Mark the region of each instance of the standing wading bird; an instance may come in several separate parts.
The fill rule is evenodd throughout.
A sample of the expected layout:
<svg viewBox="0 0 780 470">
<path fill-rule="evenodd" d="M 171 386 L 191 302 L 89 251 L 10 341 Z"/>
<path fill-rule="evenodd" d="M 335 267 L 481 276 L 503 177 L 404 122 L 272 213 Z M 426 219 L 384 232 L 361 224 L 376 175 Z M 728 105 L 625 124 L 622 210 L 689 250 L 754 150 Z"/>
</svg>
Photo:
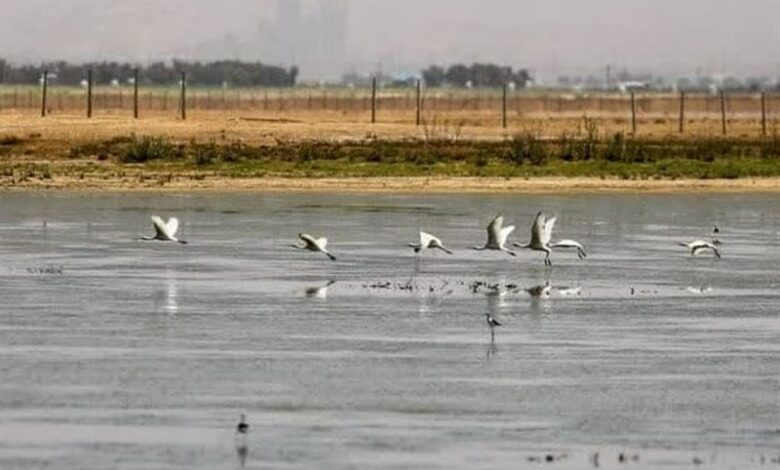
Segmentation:
<svg viewBox="0 0 780 470">
<path fill-rule="evenodd" d="M 490 329 L 491 335 L 491 341 L 495 340 L 494 339 L 495 333 L 495 327 L 503 325 L 500 323 L 492 317 L 490 313 L 485 313 L 486 321 Z"/>
<path fill-rule="evenodd" d="M 249 429 L 249 425 L 246 421 L 246 415 L 242 413 L 240 419 L 240 420 L 236 427 L 236 432 L 239 434 L 247 434 Z"/>
<path fill-rule="evenodd" d="M 414 249 L 415 253 L 419 253 L 422 249 L 435 249 L 437 248 L 451 255 L 454 253 L 443 245 L 440 239 L 432 235 L 422 231 L 419 231 L 419 243 L 411 243 L 407 244 Z"/>
<path fill-rule="evenodd" d="M 137 240 L 152 241 L 170 241 L 182 244 L 186 244 L 188 243 L 175 237 L 178 228 L 179 222 L 177 218 L 171 217 L 166 224 L 161 217 L 154 215 L 151 218 L 156 234 L 153 236 L 145 236 L 141 235 Z"/>
<path fill-rule="evenodd" d="M 546 254 L 544 261 L 546 266 L 552 266 L 550 255 L 554 248 L 573 248 L 577 250 L 578 258 L 583 259 L 587 257 L 584 247 L 579 242 L 572 240 L 561 240 L 552 244 L 550 243 L 553 229 L 557 217 L 547 218 L 540 210 L 537 214 L 531 230 L 531 241 L 527 244 L 514 243 L 514 246 L 521 248 L 530 249 L 536 251 L 544 251 Z"/>
<path fill-rule="evenodd" d="M 301 232 L 298 236 L 303 243 L 303 245 L 295 244 L 291 246 L 297 249 L 306 250 L 316 252 L 321 252 L 327 255 L 332 261 L 336 261 L 336 257 L 327 251 L 326 247 L 328 242 L 327 238 L 322 238 L 316 239 L 310 235 Z"/>
<path fill-rule="evenodd" d="M 487 250 L 503 251 L 513 256 L 517 256 L 515 252 L 508 249 L 505 246 L 508 237 L 516 227 L 512 226 L 503 227 L 504 217 L 498 214 L 487 227 L 487 243 L 483 246 L 475 246 L 471 248 L 478 251 Z"/>
</svg>

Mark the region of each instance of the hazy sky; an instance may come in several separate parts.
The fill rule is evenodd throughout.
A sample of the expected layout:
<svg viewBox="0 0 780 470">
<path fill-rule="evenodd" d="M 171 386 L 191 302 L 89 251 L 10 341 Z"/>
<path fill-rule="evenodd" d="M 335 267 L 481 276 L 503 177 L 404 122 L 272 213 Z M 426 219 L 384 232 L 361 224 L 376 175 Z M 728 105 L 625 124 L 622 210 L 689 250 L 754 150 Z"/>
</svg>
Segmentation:
<svg viewBox="0 0 780 470">
<path fill-rule="evenodd" d="M 670 75 L 696 72 L 780 76 L 780 0 L 348 0 L 347 52 L 338 69 L 373 70 L 380 64 L 384 71 L 412 70 L 423 64 L 462 61 L 490 61 L 533 68 L 543 77 L 571 73 L 599 73 L 607 62 L 634 70 Z M 259 25 L 273 25 L 276 20 L 277 0 L 0 0 L 0 55 L 18 63 L 60 58 L 71 60 L 111 59 L 144 61 L 175 56 L 197 59 L 206 43 L 224 41 L 227 34 L 240 43 L 234 55 L 247 59 L 256 59 Z M 320 73 L 318 65 L 301 64 L 304 76 L 311 77 Z M 319 0 L 304 0 L 315 14 Z"/>
</svg>

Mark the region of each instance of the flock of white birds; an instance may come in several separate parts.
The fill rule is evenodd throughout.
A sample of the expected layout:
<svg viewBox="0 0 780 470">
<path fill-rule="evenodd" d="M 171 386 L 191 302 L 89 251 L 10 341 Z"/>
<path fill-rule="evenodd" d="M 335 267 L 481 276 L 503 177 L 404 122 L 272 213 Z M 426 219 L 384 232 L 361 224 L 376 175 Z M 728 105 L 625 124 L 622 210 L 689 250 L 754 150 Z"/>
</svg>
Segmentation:
<svg viewBox="0 0 780 470">
<path fill-rule="evenodd" d="M 542 212 L 538 212 L 531 228 L 531 237 L 529 242 L 525 244 L 514 242 L 513 247 L 545 252 L 544 265 L 552 266 L 550 256 L 553 251 L 559 249 L 574 249 L 581 260 L 588 256 L 583 245 L 578 241 L 567 239 L 552 242 L 552 235 L 557 217 L 548 217 Z M 501 251 L 516 257 L 515 252 L 506 247 L 509 235 L 515 230 L 515 226 L 504 226 L 504 217 L 498 214 L 487 227 L 487 239 L 484 245 L 476 245 L 471 249 L 481 251 L 486 250 Z M 166 222 L 160 217 L 155 215 L 151 218 L 155 232 L 154 236 L 140 236 L 137 240 L 174 242 L 184 244 L 188 243 L 176 237 L 179 224 L 178 218 L 171 218 Z M 712 232 L 710 241 L 700 239 L 680 244 L 690 250 L 692 256 L 710 250 L 718 260 L 721 256 L 719 247 L 721 243 L 718 239 L 719 229 L 716 225 Z M 305 233 L 299 233 L 299 243 L 291 245 L 296 249 L 322 253 L 334 262 L 337 258 L 327 250 L 328 240 L 323 237 L 317 238 Z M 453 251 L 446 246 L 438 237 L 420 230 L 418 242 L 411 242 L 407 245 L 417 253 L 427 249 L 437 249 L 451 255 Z M 246 454 L 246 443 L 244 439 L 250 428 L 243 413 L 236 429 L 236 435 L 241 439 L 238 445 L 239 453 L 243 452 L 244 459 Z M 491 335 L 491 345 L 494 340 L 494 329 L 502 324 L 489 313 L 485 313 L 485 319 Z"/>
<path fill-rule="evenodd" d="M 578 241 L 567 239 L 552 242 L 552 233 L 557 217 L 549 217 L 540 211 L 536 216 L 531 229 L 531 237 L 529 242 L 525 244 L 514 242 L 513 247 L 545 252 L 544 265 L 553 266 L 550 256 L 555 249 L 574 249 L 581 260 L 588 256 L 583 245 Z M 517 253 L 506 247 L 508 238 L 515 229 L 513 225 L 504 227 L 504 217 L 498 214 L 487 227 L 487 239 L 484 245 L 476 245 L 471 249 L 481 251 L 486 250 L 501 251 L 515 257 Z M 167 241 L 188 244 L 176 236 L 179 224 L 178 218 L 172 217 L 166 222 L 155 214 L 151 219 L 156 233 L 152 236 L 139 236 L 137 240 L 152 241 Z M 305 233 L 299 233 L 299 243 L 291 245 L 296 249 L 322 253 L 334 262 L 338 259 L 327 250 L 328 239 L 324 237 L 317 238 Z M 692 257 L 702 252 L 711 251 L 714 257 L 719 259 L 721 256 L 719 247 L 721 243 L 717 238 L 720 228 L 714 226 L 710 241 L 696 240 L 679 244 L 691 250 Z M 418 253 L 426 249 L 437 249 L 451 255 L 453 251 L 445 246 L 439 238 L 427 232 L 419 231 L 419 241 L 407 244 Z"/>
</svg>

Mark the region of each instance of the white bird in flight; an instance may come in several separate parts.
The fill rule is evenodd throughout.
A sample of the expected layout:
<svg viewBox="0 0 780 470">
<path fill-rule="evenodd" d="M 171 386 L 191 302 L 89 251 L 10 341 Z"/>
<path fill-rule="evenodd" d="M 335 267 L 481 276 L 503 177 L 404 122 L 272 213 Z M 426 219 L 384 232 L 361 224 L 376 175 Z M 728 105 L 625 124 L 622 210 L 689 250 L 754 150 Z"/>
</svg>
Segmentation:
<svg viewBox="0 0 780 470">
<path fill-rule="evenodd" d="M 451 255 L 454 253 L 451 250 L 444 246 L 440 239 L 426 232 L 420 231 L 419 234 L 419 243 L 411 243 L 407 244 L 414 249 L 415 253 L 419 253 L 422 249 L 439 249 Z"/>
<path fill-rule="evenodd" d="M 712 242 L 708 242 L 703 240 L 696 240 L 686 243 L 679 243 L 679 245 L 687 248 L 691 250 L 691 255 L 694 256 L 702 251 L 711 250 L 715 258 L 720 259 L 721 257 L 720 251 L 717 244 Z"/>
<path fill-rule="evenodd" d="M 482 251 L 483 250 L 488 250 L 503 251 L 513 256 L 517 256 L 515 252 L 508 249 L 505 246 L 508 236 L 514 231 L 515 227 L 511 226 L 503 227 L 504 219 L 502 215 L 497 215 L 487 227 L 487 243 L 483 246 L 475 246 L 471 249 Z"/>
<path fill-rule="evenodd" d="M 320 238 L 316 239 L 309 234 L 301 233 L 298 235 L 303 244 L 304 245 L 294 244 L 291 246 L 297 249 L 323 253 L 329 257 L 332 261 L 336 261 L 336 257 L 329 252 L 326 248 L 328 242 L 327 238 Z"/>
<path fill-rule="evenodd" d="M 151 241 L 170 241 L 182 244 L 187 244 L 186 241 L 178 239 L 175 235 L 178 229 L 179 222 L 177 218 L 173 217 L 170 218 L 166 224 L 161 217 L 154 215 L 151 218 L 155 231 L 155 236 L 139 236 L 138 240 Z"/>
<path fill-rule="evenodd" d="M 578 257 L 581 259 L 587 258 L 587 254 L 584 249 L 583 245 L 576 241 L 572 240 L 562 240 L 551 244 L 552 231 L 556 221 L 556 217 L 546 218 L 543 212 L 539 212 L 536 216 L 534 223 L 531 230 L 531 241 L 527 244 L 514 243 L 514 246 L 521 248 L 530 249 L 536 251 L 544 251 L 546 254 L 544 261 L 546 266 L 553 266 L 549 256 L 555 248 L 572 248 L 577 250 Z"/>
<path fill-rule="evenodd" d="M 703 251 L 711 250 L 716 259 L 721 259 L 720 248 L 721 243 L 717 236 L 720 232 L 720 229 L 715 225 L 711 234 L 711 241 L 709 242 L 702 240 L 695 240 L 685 243 L 680 243 L 678 244 L 691 250 L 691 256 L 694 256 Z"/>
</svg>

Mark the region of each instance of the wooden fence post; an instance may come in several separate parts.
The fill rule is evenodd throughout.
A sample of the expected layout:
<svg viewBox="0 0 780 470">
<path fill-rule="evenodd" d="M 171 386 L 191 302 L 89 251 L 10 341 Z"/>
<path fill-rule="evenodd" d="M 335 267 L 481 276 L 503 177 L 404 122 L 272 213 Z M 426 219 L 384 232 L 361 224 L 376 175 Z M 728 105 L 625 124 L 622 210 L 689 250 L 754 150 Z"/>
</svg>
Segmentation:
<svg viewBox="0 0 780 470">
<path fill-rule="evenodd" d="M 48 76 L 48 71 L 44 70 L 43 74 L 42 87 L 41 113 L 41 117 L 45 117 L 46 115 L 47 88 Z"/>
<path fill-rule="evenodd" d="M 418 79 L 416 83 L 416 126 L 420 126 L 421 122 L 421 80 Z"/>
<path fill-rule="evenodd" d="M 139 100 L 138 89 L 138 68 L 134 68 L 134 76 L 133 107 L 133 113 L 134 119 L 139 119 L 139 105 L 138 98 Z"/>
<path fill-rule="evenodd" d="M 725 92 L 721 89 L 720 96 L 721 117 L 722 129 L 722 134 L 725 135 L 727 134 L 726 111 L 725 100 Z"/>
<path fill-rule="evenodd" d="M 182 70 L 181 75 L 181 93 L 180 97 L 181 119 L 186 121 L 186 72 Z"/>
<path fill-rule="evenodd" d="M 92 95 L 93 79 L 92 68 L 88 69 L 87 88 L 87 118 L 92 118 Z"/>
<path fill-rule="evenodd" d="M 681 135 L 684 131 L 685 109 L 685 92 L 681 90 L 680 94 L 679 113 L 679 132 Z"/>
<path fill-rule="evenodd" d="M 762 129 L 762 135 L 765 136 L 767 135 L 767 99 L 766 92 L 761 92 L 761 113 L 762 119 L 761 117 Z"/>
<path fill-rule="evenodd" d="M 632 135 L 636 135 L 637 130 L 636 113 L 636 105 L 635 92 L 631 90 L 630 97 L 631 103 L 632 125 Z"/>
<path fill-rule="evenodd" d="M 503 83 L 502 98 L 502 127 L 507 129 L 507 83 L 505 82 Z"/>
<path fill-rule="evenodd" d="M 376 121 L 376 91 L 377 79 L 375 75 L 372 79 L 372 83 L 371 106 L 371 122 L 373 125 Z"/>
</svg>

